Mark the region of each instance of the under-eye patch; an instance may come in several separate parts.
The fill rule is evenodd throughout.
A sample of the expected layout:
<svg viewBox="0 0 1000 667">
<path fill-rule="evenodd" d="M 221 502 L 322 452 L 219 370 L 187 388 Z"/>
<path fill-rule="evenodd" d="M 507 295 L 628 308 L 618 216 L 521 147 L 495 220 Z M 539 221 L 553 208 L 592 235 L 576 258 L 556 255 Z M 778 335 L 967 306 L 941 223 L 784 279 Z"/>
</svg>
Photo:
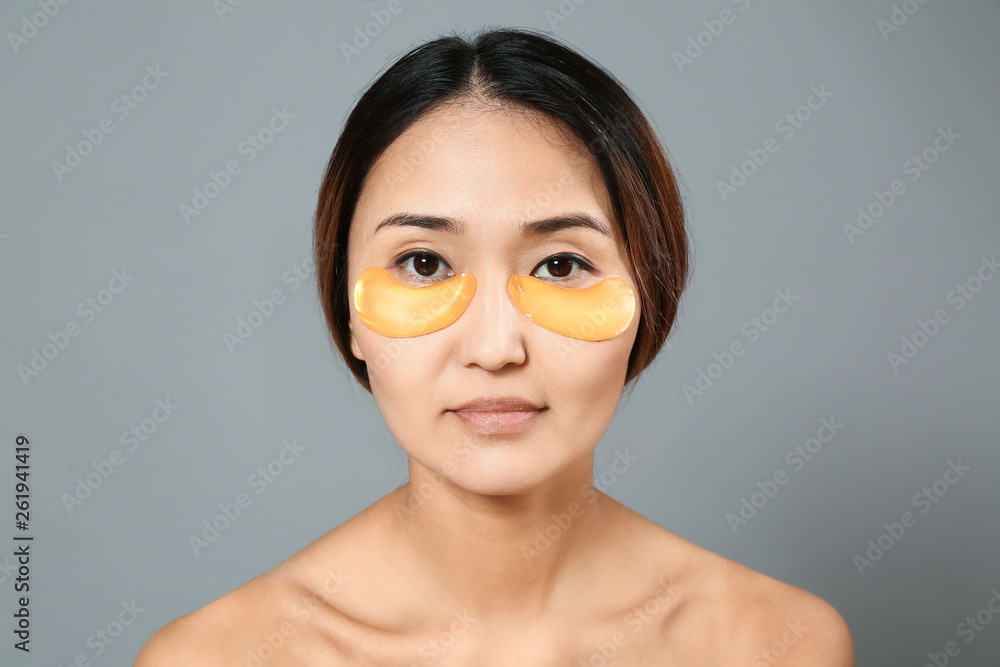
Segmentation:
<svg viewBox="0 0 1000 667">
<path fill-rule="evenodd" d="M 457 320 L 465 311 L 475 292 L 476 284 L 472 274 L 464 273 L 430 285 L 411 287 L 402 285 L 388 271 L 372 265 L 364 270 L 356 283 L 354 297 L 356 311 L 364 324 L 375 332 L 388 337 L 409 337 L 422 335 L 443 329 Z"/>
<path fill-rule="evenodd" d="M 508 282 L 508 292 L 515 305 L 533 322 L 546 329 L 565 336 L 588 341 L 604 340 L 618 335 L 626 329 L 632 320 L 635 308 L 635 296 L 627 282 L 619 276 L 609 276 L 588 288 L 568 288 L 522 274 L 514 274 Z"/>
<path fill-rule="evenodd" d="M 629 326 L 635 311 L 635 295 L 625 280 L 617 276 L 609 276 L 588 288 L 568 288 L 523 274 L 514 274 L 507 283 L 508 294 L 517 308 L 534 323 L 550 331 L 573 338 L 589 341 L 604 340 L 619 335 Z M 364 270 L 356 283 L 354 296 L 355 308 L 362 322 L 375 332 L 388 337 L 412 337 L 434 332 L 451 325 L 465 312 L 476 290 L 476 283 L 472 274 L 464 273 L 430 285 L 415 287 L 403 286 L 386 270 L 371 265 Z"/>
</svg>

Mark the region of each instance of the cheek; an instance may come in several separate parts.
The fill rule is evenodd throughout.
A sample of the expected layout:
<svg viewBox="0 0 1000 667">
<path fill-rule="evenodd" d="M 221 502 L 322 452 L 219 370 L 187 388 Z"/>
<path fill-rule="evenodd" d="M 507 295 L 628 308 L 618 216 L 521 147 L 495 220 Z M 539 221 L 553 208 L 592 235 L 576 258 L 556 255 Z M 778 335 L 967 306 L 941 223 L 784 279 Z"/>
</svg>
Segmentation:
<svg viewBox="0 0 1000 667">
<path fill-rule="evenodd" d="M 441 350 L 427 337 L 401 338 L 388 338 L 368 330 L 359 322 L 360 329 L 356 335 L 360 347 L 365 356 L 373 398 L 387 425 L 398 441 L 407 434 L 419 433 L 429 426 L 438 407 L 434 402 L 436 397 L 440 395 L 438 370 L 444 362 L 440 356 Z"/>
<path fill-rule="evenodd" d="M 415 338 L 388 338 L 368 331 L 358 337 L 359 343 L 365 356 L 369 377 L 374 395 L 376 389 L 387 395 L 411 395 L 422 386 L 426 386 L 428 369 L 428 355 L 420 340 Z"/>
<path fill-rule="evenodd" d="M 577 340 L 551 334 L 547 334 L 548 345 L 535 356 L 545 367 L 540 376 L 545 378 L 546 394 L 552 398 L 553 415 L 558 421 L 558 432 L 582 439 L 581 445 L 595 446 L 614 416 L 621 397 L 636 326 L 631 327 L 615 338 L 597 342 Z"/>
<path fill-rule="evenodd" d="M 537 339 L 543 346 L 540 357 L 544 357 L 547 377 L 563 378 L 559 383 L 571 383 L 573 387 L 580 387 L 590 391 L 595 388 L 618 392 L 623 388 L 629 357 L 638 332 L 639 309 L 633 307 L 608 310 L 600 304 L 608 302 L 603 297 L 591 309 L 588 302 L 582 300 L 563 308 L 564 312 L 584 312 L 585 324 L 595 321 L 612 324 L 611 318 L 603 319 L 598 315 L 609 312 L 617 317 L 618 334 L 605 327 L 604 333 L 607 337 L 600 340 L 589 340 L 543 330 L 537 332 Z M 621 329 L 622 322 L 627 322 L 627 326 Z M 627 319 L 621 319 L 623 310 Z M 567 385 L 563 390 L 572 391 Z"/>
</svg>

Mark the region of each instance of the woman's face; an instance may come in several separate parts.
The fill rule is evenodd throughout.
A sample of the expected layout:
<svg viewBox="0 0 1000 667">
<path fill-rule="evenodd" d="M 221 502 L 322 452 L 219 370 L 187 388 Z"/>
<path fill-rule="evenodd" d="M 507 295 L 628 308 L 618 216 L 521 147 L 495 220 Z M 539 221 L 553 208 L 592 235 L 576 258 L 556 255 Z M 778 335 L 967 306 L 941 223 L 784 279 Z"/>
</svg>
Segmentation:
<svg viewBox="0 0 1000 667">
<path fill-rule="evenodd" d="M 367 363 L 373 397 L 385 421 L 412 461 L 442 474 L 450 483 L 477 493 L 499 495 L 519 493 L 538 486 L 587 461 L 613 417 L 623 390 L 628 360 L 638 327 L 639 301 L 629 326 L 617 336 L 599 341 L 578 340 L 540 327 L 517 308 L 506 292 L 512 274 L 525 274 L 565 287 L 584 289 L 613 274 L 622 277 L 639 294 L 626 257 L 617 242 L 608 194 L 593 158 L 571 148 L 568 137 L 550 121 L 470 103 L 440 107 L 414 124 L 389 146 L 368 175 L 352 223 L 349 239 L 348 281 L 353 354 Z M 443 329 L 412 337 L 386 337 L 366 327 L 355 310 L 354 287 L 363 269 L 372 266 L 383 268 L 404 286 L 420 287 L 466 272 L 475 276 L 475 294 L 462 315 Z M 498 416 L 495 412 L 458 409 L 472 400 L 515 396 L 543 408 L 534 412 Z M 522 225 L 570 214 L 591 217 L 605 233 L 583 226 L 546 225 L 524 235 Z M 449 219 L 455 224 L 389 224 L 375 230 L 385 219 L 402 214 Z"/>
</svg>

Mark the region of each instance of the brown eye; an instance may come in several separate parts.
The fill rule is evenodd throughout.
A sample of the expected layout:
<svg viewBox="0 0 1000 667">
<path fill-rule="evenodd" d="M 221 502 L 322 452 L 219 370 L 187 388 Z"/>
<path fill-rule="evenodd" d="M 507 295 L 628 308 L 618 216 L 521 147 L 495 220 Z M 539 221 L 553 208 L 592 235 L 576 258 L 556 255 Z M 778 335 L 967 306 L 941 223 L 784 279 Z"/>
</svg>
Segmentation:
<svg viewBox="0 0 1000 667">
<path fill-rule="evenodd" d="M 535 271 L 537 272 L 543 268 L 546 275 L 540 275 L 539 278 L 551 278 L 560 279 L 570 277 L 579 271 L 573 271 L 574 263 L 584 270 L 593 270 L 592 266 L 580 258 L 574 255 L 564 253 L 549 257 L 538 266 Z"/>
<path fill-rule="evenodd" d="M 438 278 L 443 277 L 443 274 L 437 275 L 439 271 L 448 267 L 447 263 L 437 255 L 431 252 L 418 250 L 407 253 L 394 262 L 395 265 L 402 268 L 416 278 Z M 412 260 L 412 268 L 408 267 Z"/>
<path fill-rule="evenodd" d="M 439 263 L 437 257 L 430 255 L 424 254 L 422 255 L 414 256 L 414 268 L 417 273 L 423 277 L 430 277 L 437 271 Z"/>
<path fill-rule="evenodd" d="M 572 261 L 561 257 L 550 259 L 546 264 L 550 274 L 554 277 L 564 277 L 569 274 L 571 267 Z"/>
</svg>

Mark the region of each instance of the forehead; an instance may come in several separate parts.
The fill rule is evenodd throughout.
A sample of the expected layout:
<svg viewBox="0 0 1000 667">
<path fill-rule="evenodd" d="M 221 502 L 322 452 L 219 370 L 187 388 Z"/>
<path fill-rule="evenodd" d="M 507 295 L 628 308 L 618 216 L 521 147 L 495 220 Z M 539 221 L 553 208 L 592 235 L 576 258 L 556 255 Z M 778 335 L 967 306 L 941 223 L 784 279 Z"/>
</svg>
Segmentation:
<svg viewBox="0 0 1000 667">
<path fill-rule="evenodd" d="M 594 158 L 566 126 L 545 115 L 522 110 L 503 109 L 476 102 L 447 104 L 436 108 L 411 125 L 383 153 L 368 174 L 357 205 L 351 235 L 367 237 L 383 217 L 404 211 L 453 217 L 471 222 L 507 222 L 513 225 L 569 210 L 582 211 L 611 222 L 609 198 Z"/>
</svg>

